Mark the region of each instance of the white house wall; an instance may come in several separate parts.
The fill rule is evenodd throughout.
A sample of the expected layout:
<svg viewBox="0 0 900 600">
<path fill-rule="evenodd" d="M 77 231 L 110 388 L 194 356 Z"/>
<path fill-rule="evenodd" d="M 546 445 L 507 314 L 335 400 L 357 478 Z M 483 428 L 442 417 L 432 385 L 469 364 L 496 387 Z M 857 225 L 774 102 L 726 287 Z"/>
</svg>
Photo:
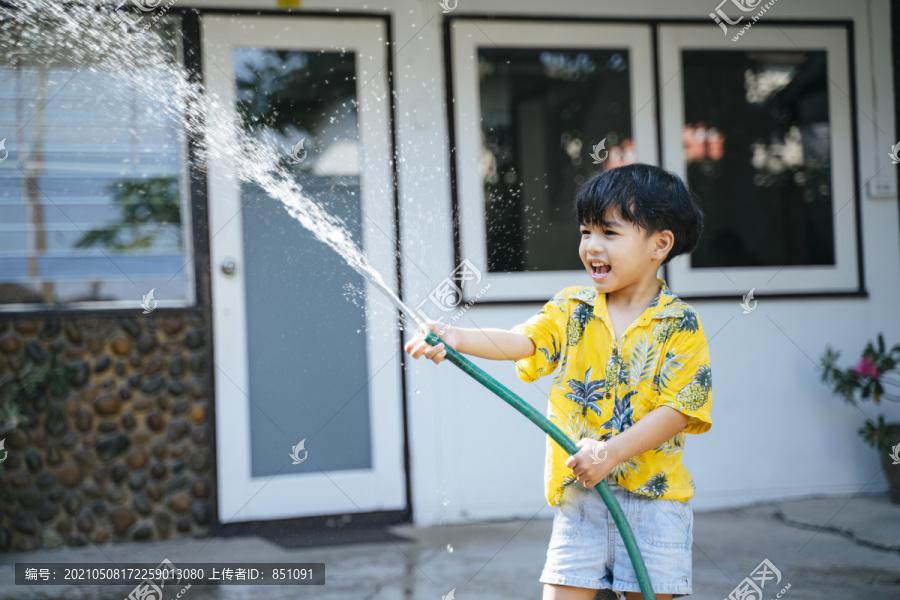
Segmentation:
<svg viewBox="0 0 900 600">
<path fill-rule="evenodd" d="M 868 298 L 760 299 L 757 310 L 745 316 L 738 305 L 745 290 L 735 290 L 733 300 L 695 301 L 710 343 L 714 381 L 713 427 L 707 434 L 687 437 L 685 461 L 697 484 L 694 508 L 709 509 L 793 496 L 885 490 L 886 486 L 876 455 L 855 433 L 866 416 L 830 394 L 819 381 L 817 362 L 828 343 L 842 350 L 847 363 L 880 330 L 891 343 L 900 343 L 900 321 L 895 310 L 900 293 L 900 240 L 897 198 L 872 200 L 864 192 L 861 198 L 862 249 Z M 411 361 L 406 376 L 414 521 L 421 525 L 486 519 L 553 515 L 543 497 L 544 435 L 523 417 L 448 363 Z M 391 14 L 392 23 L 404 297 L 417 304 L 454 268 L 449 169 L 450 159 L 442 15 L 438 0 L 390 2 L 352 1 L 304 1 L 302 10 Z M 888 157 L 895 135 L 889 0 L 779 0 L 762 19 L 837 19 L 854 21 L 859 179 L 864 183 L 876 175 L 896 187 L 896 171 Z M 484 15 L 707 19 L 717 0 L 600 1 L 460 0 L 453 16 Z M 483 327 L 510 327 L 541 309 L 535 305 L 475 306 L 462 320 Z M 550 380 L 527 385 L 516 378 L 512 363 L 475 361 L 544 412 Z M 276 1 L 262 2 L 190 2 L 185 6 L 275 9 Z M 900 420 L 900 405 L 880 407 L 888 420 Z M 862 408 L 870 418 L 879 413 L 870 403 Z"/>
</svg>

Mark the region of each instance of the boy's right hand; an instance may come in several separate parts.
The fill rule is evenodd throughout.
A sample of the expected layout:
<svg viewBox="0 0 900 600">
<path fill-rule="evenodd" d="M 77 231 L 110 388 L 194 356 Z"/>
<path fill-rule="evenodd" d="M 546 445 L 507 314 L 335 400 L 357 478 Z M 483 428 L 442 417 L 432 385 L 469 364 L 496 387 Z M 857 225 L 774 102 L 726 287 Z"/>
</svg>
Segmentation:
<svg viewBox="0 0 900 600">
<path fill-rule="evenodd" d="M 418 358 L 423 355 L 437 364 L 446 359 L 446 353 L 445 344 L 456 350 L 458 343 L 458 333 L 450 326 L 438 321 L 428 320 L 422 330 L 418 333 L 404 346 L 404 350 L 414 358 Z M 433 332 L 444 341 L 434 347 L 427 343 L 425 339 L 429 332 Z"/>
</svg>

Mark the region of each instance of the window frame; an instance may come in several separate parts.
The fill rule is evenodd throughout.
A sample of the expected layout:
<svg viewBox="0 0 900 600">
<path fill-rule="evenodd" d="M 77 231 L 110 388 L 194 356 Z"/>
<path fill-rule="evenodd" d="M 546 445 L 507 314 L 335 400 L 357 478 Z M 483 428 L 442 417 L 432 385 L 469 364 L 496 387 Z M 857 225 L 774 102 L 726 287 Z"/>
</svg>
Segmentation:
<svg viewBox="0 0 900 600">
<path fill-rule="evenodd" d="M 481 110 L 476 48 L 480 45 L 515 48 L 584 49 L 627 49 L 629 53 L 630 89 L 633 135 L 638 161 L 657 165 L 659 154 L 657 115 L 651 100 L 640 106 L 635 99 L 655 97 L 653 31 L 649 22 L 630 22 L 551 20 L 553 27 L 534 19 L 487 19 L 451 16 L 446 18 L 445 27 L 447 54 L 447 92 L 453 101 L 448 103 L 452 148 L 451 171 L 454 224 L 454 248 L 456 265 L 467 259 L 483 274 L 478 289 L 490 284 L 490 292 L 478 303 L 543 302 L 564 287 L 590 284 L 583 269 L 539 272 L 487 272 L 487 260 L 484 187 L 479 163 L 481 150 Z M 480 290 L 464 285 L 462 303 L 475 302 L 474 295 Z M 563 40 L 558 33 L 560 26 L 571 28 Z M 470 115 L 479 115 L 479 121 L 472 125 Z M 572 235 L 577 236 L 577 226 L 573 217 Z"/>
<path fill-rule="evenodd" d="M 179 147 L 179 167 L 177 171 L 180 195 L 180 208 L 183 261 L 181 270 L 185 271 L 184 297 L 180 299 L 156 298 L 156 310 L 175 309 L 195 309 L 199 307 L 200 283 L 195 266 L 203 249 L 197 245 L 197 228 L 204 218 L 195 214 L 197 192 L 192 174 L 195 169 L 196 155 L 196 137 L 184 127 L 185 122 L 183 114 L 179 122 L 180 126 L 176 133 Z M 85 315 L 104 315 L 129 314 L 136 310 L 141 310 L 142 295 L 150 291 L 148 286 L 132 299 L 52 303 L 0 303 L 0 317 L 23 315 L 39 316 L 72 314 Z M 187 77 L 191 77 L 193 72 L 190 55 L 186 50 L 187 41 L 184 14 L 178 11 L 174 11 L 161 17 L 158 23 L 169 22 L 174 29 L 173 39 L 182 41 L 174 46 L 175 58 Z M 39 110 L 52 110 L 52 106 L 44 106 Z M 113 263 L 117 255 L 107 256 Z"/>
<path fill-rule="evenodd" d="M 461 182 L 462 164 L 458 157 L 465 152 L 459 132 L 461 124 L 468 125 L 469 121 L 462 118 L 456 73 L 459 53 L 455 46 L 453 28 L 464 19 L 482 28 L 491 23 L 529 24 L 534 22 L 555 25 L 573 23 L 589 25 L 637 25 L 649 27 L 652 37 L 652 60 L 650 67 L 654 77 L 652 99 L 641 111 L 651 110 L 654 116 L 655 160 L 645 159 L 642 152 L 638 156 L 638 160 L 668 168 L 668 162 L 664 163 L 662 97 L 670 82 L 662 76 L 658 55 L 664 50 L 659 38 L 660 29 L 667 26 L 696 26 L 701 32 L 711 28 L 713 38 L 722 32 L 711 20 L 690 18 L 665 18 L 651 19 L 604 17 L 591 17 L 575 20 L 569 17 L 532 15 L 527 17 L 496 15 L 488 19 L 477 15 L 465 15 L 457 11 L 444 17 L 445 78 L 448 101 L 447 110 L 451 152 L 450 162 L 454 260 L 457 265 L 466 257 L 463 240 L 472 217 L 463 215 L 473 202 L 466 192 L 470 190 Z M 845 31 L 845 51 L 841 55 L 847 66 L 847 88 L 850 135 L 851 142 L 848 146 L 852 168 L 852 200 L 855 225 L 855 285 L 840 289 L 816 289 L 784 291 L 762 287 L 754 292 L 755 297 L 781 298 L 868 297 L 865 282 L 861 216 L 861 182 L 860 177 L 854 30 L 854 21 L 840 18 L 808 19 L 780 19 L 768 17 L 754 24 L 753 29 L 736 44 L 729 46 L 739 50 L 750 47 L 763 31 L 776 31 L 784 39 L 781 29 L 793 30 L 807 28 Z M 557 271 L 572 276 L 567 282 L 548 291 L 552 286 L 536 285 L 540 272 L 515 273 L 518 293 L 511 295 L 496 294 L 493 282 L 491 292 L 477 299 L 471 297 L 476 290 L 463 291 L 463 303 L 490 305 L 529 304 L 542 302 L 567 285 L 591 285 L 579 272 Z M 731 286 L 719 285 L 716 289 L 703 292 L 683 288 L 670 264 L 661 266 L 658 276 L 665 278 L 671 289 L 685 300 L 733 300 L 748 291 L 719 273 L 719 277 Z M 477 198 L 483 211 L 483 190 L 479 189 Z M 678 172 L 681 177 L 685 171 L 683 166 Z M 813 269 L 817 267 L 798 267 L 802 269 Z"/>
<path fill-rule="evenodd" d="M 696 24 L 663 24 L 658 27 L 657 61 L 661 80 L 668 82 L 659 95 L 663 167 L 676 173 L 686 181 L 685 153 L 681 135 L 684 118 L 683 81 L 681 77 L 683 50 L 707 49 L 778 51 L 825 51 L 829 82 L 829 115 L 831 158 L 831 187 L 835 248 L 835 266 L 795 265 L 760 267 L 733 267 L 695 268 L 690 266 L 690 256 L 684 255 L 673 259 L 665 268 L 665 277 L 672 290 L 687 298 L 731 299 L 752 289 L 755 297 L 781 297 L 847 295 L 865 295 L 863 274 L 860 219 L 855 84 L 852 57 L 852 33 L 846 23 L 780 24 L 758 22 L 737 44 L 718 33 L 718 29 Z"/>
</svg>

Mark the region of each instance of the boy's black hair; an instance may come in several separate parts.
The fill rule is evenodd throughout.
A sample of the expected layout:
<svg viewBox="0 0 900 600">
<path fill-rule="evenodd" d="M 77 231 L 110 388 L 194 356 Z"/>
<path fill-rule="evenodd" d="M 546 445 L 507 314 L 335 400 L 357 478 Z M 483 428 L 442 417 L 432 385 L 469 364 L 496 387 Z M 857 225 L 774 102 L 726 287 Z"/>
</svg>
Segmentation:
<svg viewBox="0 0 900 600">
<path fill-rule="evenodd" d="M 645 235 L 669 229 L 674 235 L 673 246 L 662 264 L 681 254 L 690 253 L 697 245 L 703 228 L 704 216 L 697 197 L 678 176 L 653 165 L 637 163 L 614 168 L 594 176 L 582 185 L 575 197 L 575 211 L 578 224 L 601 225 L 608 210 L 617 208 L 624 219 L 645 230 Z"/>
</svg>

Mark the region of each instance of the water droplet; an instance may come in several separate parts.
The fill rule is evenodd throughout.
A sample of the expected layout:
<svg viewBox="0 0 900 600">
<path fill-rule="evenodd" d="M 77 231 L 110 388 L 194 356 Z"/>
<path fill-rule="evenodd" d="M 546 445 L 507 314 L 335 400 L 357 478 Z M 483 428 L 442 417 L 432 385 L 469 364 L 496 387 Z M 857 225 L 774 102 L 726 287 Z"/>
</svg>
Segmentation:
<svg viewBox="0 0 900 600">
<path fill-rule="evenodd" d="M 450 503 L 449 499 L 445 499 L 442 504 L 444 505 L 442 506 L 446 506 Z"/>
<path fill-rule="evenodd" d="M 447 547 L 447 551 L 451 553 L 455 550 L 454 549 L 452 545 L 448 544 Z"/>
<path fill-rule="evenodd" d="M 416 389 L 415 392 L 415 394 L 418 394 L 416 395 L 420 394 L 420 390 L 418 389 Z"/>
</svg>

